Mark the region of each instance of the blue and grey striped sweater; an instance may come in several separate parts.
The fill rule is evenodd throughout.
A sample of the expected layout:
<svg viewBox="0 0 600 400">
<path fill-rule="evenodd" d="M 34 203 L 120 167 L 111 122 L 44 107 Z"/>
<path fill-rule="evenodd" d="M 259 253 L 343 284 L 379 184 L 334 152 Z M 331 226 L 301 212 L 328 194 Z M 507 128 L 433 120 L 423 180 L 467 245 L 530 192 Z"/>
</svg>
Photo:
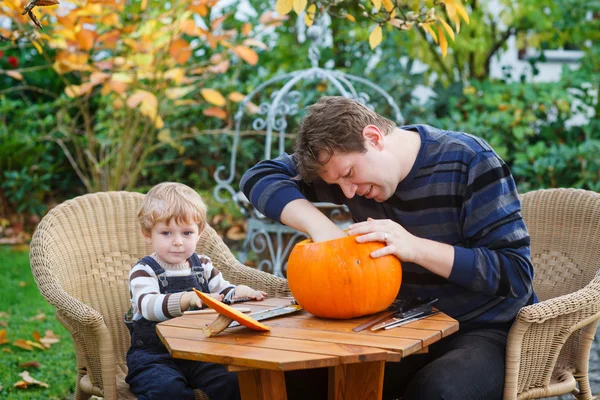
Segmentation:
<svg viewBox="0 0 600 400">
<path fill-rule="evenodd" d="M 421 148 L 413 168 L 398 186 L 394 195 L 383 203 L 357 196 L 348 200 L 337 185 L 329 185 L 320 180 L 308 185 L 301 181 L 291 179 L 297 172 L 294 156 L 285 154 L 276 159 L 261 162 L 246 172 L 241 181 L 241 188 L 253 205 L 262 213 L 272 219 L 279 221 L 282 210 L 290 201 L 301 198 L 347 205 L 356 221 L 363 221 L 369 218 L 394 220 L 414 235 L 455 246 L 455 257 L 451 274 L 447 280 L 415 264 L 403 262 L 403 281 L 400 293 L 401 298 L 420 297 L 439 297 L 439 309 L 460 321 L 462 328 L 510 324 L 521 307 L 538 301 L 532 289 L 533 269 L 530 259 L 530 237 L 520 213 L 520 203 L 513 178 L 505 164 L 486 142 L 479 138 L 463 133 L 439 130 L 425 125 L 411 125 L 401 129 L 418 131 L 421 137 Z"/>
</svg>

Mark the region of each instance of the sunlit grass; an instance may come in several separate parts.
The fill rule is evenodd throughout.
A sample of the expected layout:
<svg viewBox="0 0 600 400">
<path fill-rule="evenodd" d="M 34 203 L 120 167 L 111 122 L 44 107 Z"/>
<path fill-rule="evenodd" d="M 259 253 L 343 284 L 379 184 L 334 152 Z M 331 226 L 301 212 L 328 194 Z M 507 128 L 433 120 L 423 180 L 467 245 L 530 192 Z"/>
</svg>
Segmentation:
<svg viewBox="0 0 600 400">
<path fill-rule="evenodd" d="M 0 318 L 0 330 L 6 329 L 9 343 L 0 346 L 0 398 L 15 399 L 66 399 L 74 392 L 76 379 L 76 366 L 75 355 L 69 332 L 55 319 L 54 310 L 41 295 L 33 278 L 29 262 L 29 252 L 25 250 L 14 250 L 9 247 L 0 246 L 0 275 L 2 279 L 0 294 L 0 313 L 5 313 Z M 43 336 L 46 330 L 51 330 L 61 338 L 60 342 L 51 346 L 51 348 L 44 351 L 36 349 L 28 351 L 12 345 L 16 339 L 34 340 L 32 336 L 35 330 Z M 18 366 L 27 361 L 38 361 L 40 368 L 28 368 L 29 372 L 32 377 L 49 385 L 49 388 L 30 386 L 26 389 L 19 389 L 12 386 L 22 378 L 18 375 L 25 369 Z M 44 314 L 46 318 L 40 318 L 40 314 Z"/>
</svg>

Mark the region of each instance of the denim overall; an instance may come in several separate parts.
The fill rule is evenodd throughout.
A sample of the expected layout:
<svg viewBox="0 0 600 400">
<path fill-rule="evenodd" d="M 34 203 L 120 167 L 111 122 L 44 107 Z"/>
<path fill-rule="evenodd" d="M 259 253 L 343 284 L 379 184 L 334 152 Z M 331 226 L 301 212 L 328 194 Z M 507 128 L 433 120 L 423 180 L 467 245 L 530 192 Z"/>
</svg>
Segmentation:
<svg viewBox="0 0 600 400">
<path fill-rule="evenodd" d="M 131 332 L 131 346 L 127 354 L 127 362 L 129 370 L 126 380 L 133 392 L 138 395 L 138 399 L 161 399 L 170 397 L 174 399 L 194 399 L 192 388 L 200 388 L 213 400 L 228 399 L 236 400 L 240 398 L 237 374 L 227 371 L 225 367 L 219 364 L 196 361 L 173 359 L 156 334 L 156 321 L 150 321 L 143 318 L 137 321 L 126 322 Z M 158 278 L 161 295 L 189 291 L 195 288 L 209 294 L 208 283 L 204 277 L 204 269 L 198 255 L 194 253 L 189 260 L 192 272 L 189 276 L 181 276 L 167 277 L 163 268 L 152 257 L 146 256 L 137 263 L 150 266 Z"/>
</svg>

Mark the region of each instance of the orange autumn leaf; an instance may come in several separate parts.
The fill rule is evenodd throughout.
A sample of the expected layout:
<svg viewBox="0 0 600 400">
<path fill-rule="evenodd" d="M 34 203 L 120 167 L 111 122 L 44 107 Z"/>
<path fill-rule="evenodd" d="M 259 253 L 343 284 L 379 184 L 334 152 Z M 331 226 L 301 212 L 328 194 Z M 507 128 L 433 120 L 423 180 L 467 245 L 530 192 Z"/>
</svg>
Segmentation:
<svg viewBox="0 0 600 400">
<path fill-rule="evenodd" d="M 34 339 L 36 342 L 40 342 L 41 336 L 39 332 L 38 331 L 34 331 L 32 335 Z"/>
<path fill-rule="evenodd" d="M 25 350 L 32 351 L 33 349 L 33 347 L 24 340 L 22 339 L 17 339 L 17 340 L 13 342 L 13 346 L 15 346 L 21 348 Z"/>
<path fill-rule="evenodd" d="M 234 46 L 231 50 L 240 58 L 249 64 L 253 66 L 254 64 L 255 66 L 258 61 L 258 54 L 253 50 L 248 47 L 239 45 L 238 46 Z"/>
<path fill-rule="evenodd" d="M 233 92 L 228 95 L 228 97 L 229 99 L 234 102 L 239 102 L 243 100 L 245 96 L 241 93 L 237 92 Z"/>
<path fill-rule="evenodd" d="M 246 36 L 250 34 L 252 30 L 252 24 L 248 22 L 247 22 L 243 24 L 241 31 L 242 35 Z"/>
<path fill-rule="evenodd" d="M 169 53 L 171 57 L 175 59 L 178 64 L 184 64 L 188 61 L 192 54 L 192 52 L 189 43 L 185 39 L 179 38 L 171 43 L 171 45 L 169 49 Z"/>
<path fill-rule="evenodd" d="M 10 342 L 8 341 L 10 340 L 6 339 L 7 331 L 6 329 L 2 329 L 1 331 L 0 329 L 0 345 L 5 344 Z"/>
<path fill-rule="evenodd" d="M 211 117 L 215 117 L 224 120 L 228 117 L 226 111 L 221 108 L 217 107 L 211 107 L 204 110 L 203 109 L 203 114 L 206 116 Z"/>
<path fill-rule="evenodd" d="M 78 45 L 81 50 L 88 51 L 92 49 L 94 45 L 95 33 L 91 31 L 86 29 L 81 29 L 76 35 L 76 41 Z"/>
<path fill-rule="evenodd" d="M 32 360 L 32 361 L 25 362 L 20 364 L 19 365 L 20 368 L 38 368 L 40 367 L 40 363 L 36 361 Z"/>
<path fill-rule="evenodd" d="M 21 380 L 17 382 L 12 386 L 21 389 L 26 389 L 28 385 L 27 386 L 27 382 Z"/>
</svg>

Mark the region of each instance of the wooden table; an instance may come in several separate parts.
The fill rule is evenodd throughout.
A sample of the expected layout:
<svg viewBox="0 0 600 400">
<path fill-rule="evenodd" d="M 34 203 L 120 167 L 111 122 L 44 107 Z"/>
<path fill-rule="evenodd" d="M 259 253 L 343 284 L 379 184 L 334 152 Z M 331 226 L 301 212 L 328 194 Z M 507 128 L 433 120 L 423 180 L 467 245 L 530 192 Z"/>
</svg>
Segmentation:
<svg viewBox="0 0 600 400">
<path fill-rule="evenodd" d="M 173 357 L 224 364 L 232 371 L 237 371 L 243 400 L 287 400 L 285 386 L 284 371 L 325 367 L 329 368 L 329 400 L 356 399 L 382 399 L 384 365 L 386 361 L 396 362 L 409 355 L 426 351 L 429 345 L 457 331 L 459 325 L 457 321 L 442 313 L 390 330 L 353 332 L 352 328 L 367 320 L 370 316 L 347 320 L 332 320 L 317 318 L 303 311 L 298 313 L 269 320 L 263 322 L 271 328 L 271 332 L 257 332 L 244 327 L 229 328 L 215 337 L 205 338 L 200 329 L 215 319 L 217 314 L 186 315 L 165 321 L 157 325 L 157 333 Z M 259 302 L 245 302 L 242 306 L 251 308 L 252 312 L 290 303 L 291 298 L 274 298 Z"/>
</svg>

